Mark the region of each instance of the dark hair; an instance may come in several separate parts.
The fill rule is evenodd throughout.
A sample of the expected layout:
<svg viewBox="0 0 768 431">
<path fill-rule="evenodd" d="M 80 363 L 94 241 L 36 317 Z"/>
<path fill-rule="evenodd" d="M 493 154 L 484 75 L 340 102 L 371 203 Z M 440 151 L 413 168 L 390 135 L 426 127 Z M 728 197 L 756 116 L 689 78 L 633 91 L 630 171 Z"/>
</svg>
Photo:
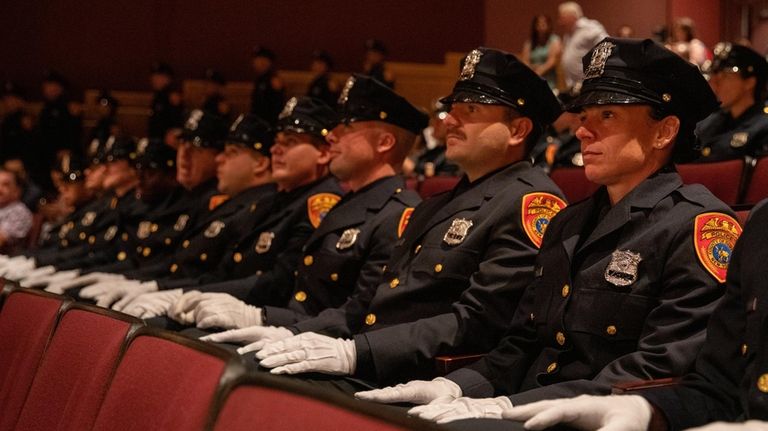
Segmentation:
<svg viewBox="0 0 768 431">
<path fill-rule="evenodd" d="M 539 14 L 534 16 L 531 24 L 531 35 L 530 40 L 532 49 L 538 46 L 546 46 L 547 43 L 552 33 L 552 22 L 549 16 L 543 14 Z M 539 36 L 536 29 L 538 18 L 542 18 L 547 22 L 548 29 L 545 35 L 543 35 L 543 40 L 540 40 Z"/>
</svg>

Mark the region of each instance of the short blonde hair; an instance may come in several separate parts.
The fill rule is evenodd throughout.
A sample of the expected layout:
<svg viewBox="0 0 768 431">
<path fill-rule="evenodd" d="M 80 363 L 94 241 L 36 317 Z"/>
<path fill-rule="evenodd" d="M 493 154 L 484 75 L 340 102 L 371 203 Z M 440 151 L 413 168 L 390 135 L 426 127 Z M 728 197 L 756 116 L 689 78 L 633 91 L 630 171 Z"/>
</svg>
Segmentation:
<svg viewBox="0 0 768 431">
<path fill-rule="evenodd" d="M 562 15 L 570 15 L 579 18 L 583 17 L 583 12 L 581 7 L 578 3 L 573 1 L 561 3 L 558 7 L 558 12 Z"/>
</svg>

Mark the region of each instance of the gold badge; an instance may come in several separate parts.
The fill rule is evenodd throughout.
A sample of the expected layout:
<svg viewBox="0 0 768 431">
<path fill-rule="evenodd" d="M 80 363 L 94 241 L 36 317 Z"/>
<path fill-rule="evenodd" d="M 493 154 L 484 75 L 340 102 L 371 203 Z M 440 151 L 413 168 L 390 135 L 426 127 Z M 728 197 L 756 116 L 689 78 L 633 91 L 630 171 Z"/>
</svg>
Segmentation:
<svg viewBox="0 0 768 431">
<path fill-rule="evenodd" d="M 310 222 L 314 228 L 318 227 L 327 213 L 337 204 L 340 199 L 338 195 L 331 193 L 319 193 L 308 198 L 307 203 L 308 216 Z"/>
<path fill-rule="evenodd" d="M 279 119 L 283 119 L 292 115 L 293 111 L 297 104 L 297 100 L 296 97 L 291 97 L 287 102 L 284 107 L 282 111 L 279 115 Z"/>
<path fill-rule="evenodd" d="M 137 235 L 139 239 L 145 239 L 149 237 L 151 233 L 152 223 L 149 221 L 142 221 L 139 225 L 137 231 Z"/>
<path fill-rule="evenodd" d="M 177 219 L 176 223 L 174 225 L 174 230 L 179 232 L 184 230 L 188 221 L 189 221 L 189 215 L 185 214 L 181 214 Z"/>
<path fill-rule="evenodd" d="M 748 132 L 738 132 L 733 134 L 729 145 L 733 148 L 738 148 L 742 147 L 747 144 L 749 136 Z"/>
<path fill-rule="evenodd" d="M 640 254 L 627 250 L 615 250 L 612 254 L 610 262 L 605 271 L 605 278 L 608 282 L 617 286 L 628 286 L 637 280 L 638 266 L 642 259 Z"/>
<path fill-rule="evenodd" d="M 338 105 L 345 105 L 348 99 L 350 90 L 354 87 L 356 80 L 354 76 L 350 76 L 347 80 L 345 84 L 338 100 Z"/>
<path fill-rule="evenodd" d="M 199 122 L 202 118 L 204 114 L 202 110 L 196 109 L 191 112 L 190 115 L 185 124 L 185 128 L 194 131 L 199 127 Z"/>
<path fill-rule="evenodd" d="M 271 247 L 272 241 L 276 235 L 272 232 L 261 232 L 258 239 L 257 243 L 255 247 L 255 251 L 259 254 L 263 254 L 268 252 Z"/>
<path fill-rule="evenodd" d="M 355 228 L 351 228 L 344 231 L 338 240 L 335 247 L 339 250 L 344 250 L 350 248 L 355 243 L 360 232 L 360 230 Z"/>
<path fill-rule="evenodd" d="M 480 50 L 475 49 L 468 54 L 465 58 L 460 75 L 459 80 L 463 81 L 471 79 L 474 76 L 476 67 L 480 60 L 483 54 Z"/>
<path fill-rule="evenodd" d="M 210 223 L 210 224 L 204 232 L 204 236 L 207 238 L 213 238 L 217 236 L 225 226 L 224 222 L 216 220 Z"/>
<path fill-rule="evenodd" d="M 93 211 L 89 211 L 83 216 L 80 223 L 84 226 L 88 226 L 92 225 L 95 220 L 97 216 L 97 213 Z"/>
<path fill-rule="evenodd" d="M 451 245 L 457 245 L 462 243 L 467 235 L 469 230 L 473 226 L 473 222 L 470 220 L 462 218 L 459 218 L 452 220 L 451 225 L 445 234 L 443 240 L 446 244 Z"/>
<path fill-rule="evenodd" d="M 584 78 L 585 80 L 602 76 L 605 66 L 606 61 L 607 61 L 616 45 L 610 42 L 606 41 L 596 46 L 593 50 L 589 65 L 585 71 Z"/>
<path fill-rule="evenodd" d="M 116 235 L 118 230 L 117 226 L 114 225 L 109 227 L 105 233 L 104 238 L 107 241 L 111 241 Z"/>
</svg>

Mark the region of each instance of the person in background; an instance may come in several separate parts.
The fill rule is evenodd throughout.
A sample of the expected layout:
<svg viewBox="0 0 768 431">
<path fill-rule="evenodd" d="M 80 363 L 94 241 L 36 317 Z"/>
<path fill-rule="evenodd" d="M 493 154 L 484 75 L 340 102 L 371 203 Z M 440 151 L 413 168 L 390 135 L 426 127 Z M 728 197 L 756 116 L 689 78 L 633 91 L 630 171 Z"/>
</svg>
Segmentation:
<svg viewBox="0 0 768 431">
<path fill-rule="evenodd" d="M 581 59 L 587 52 L 607 35 L 603 25 L 597 21 L 584 17 L 582 9 L 578 3 L 570 1 L 558 5 L 558 24 L 564 30 L 563 43 L 563 49 L 561 62 L 564 74 L 566 88 L 571 89 L 583 80 L 583 73 Z"/>
<path fill-rule="evenodd" d="M 633 38 L 634 36 L 634 30 L 631 26 L 627 24 L 623 24 L 618 28 L 617 33 L 617 37 L 624 38 Z"/>
<path fill-rule="evenodd" d="M 549 16 L 541 14 L 535 16 L 532 21 L 531 28 L 530 39 L 524 43 L 521 60 L 540 76 L 547 80 L 549 86 L 553 89 L 557 87 L 557 69 L 559 65 L 562 52 L 562 44 L 559 36 L 553 33 L 552 22 Z"/>
<path fill-rule="evenodd" d="M 120 135 L 120 129 L 117 123 L 117 112 L 119 105 L 118 101 L 113 97 L 108 90 L 102 90 L 97 100 L 96 110 L 98 118 L 96 124 L 90 133 L 88 141 L 90 145 L 99 145 L 105 143 L 109 136 L 115 136 Z M 98 141 L 98 144 L 93 144 L 94 139 Z"/>
<path fill-rule="evenodd" d="M 703 42 L 695 37 L 695 25 L 693 20 L 688 17 L 682 17 L 675 20 L 672 28 L 670 45 L 670 49 L 678 54 L 685 59 L 701 68 L 707 60 L 712 57 L 711 53 Z"/>
<path fill-rule="evenodd" d="M 256 76 L 253 83 L 253 88 L 251 96 L 251 112 L 269 123 L 273 125 L 277 122 L 278 116 L 282 110 L 285 98 L 285 87 L 283 81 L 278 75 L 275 66 L 276 55 L 271 49 L 257 45 L 253 50 L 252 57 L 252 68 Z"/>
<path fill-rule="evenodd" d="M 165 140 L 170 131 L 175 130 L 182 127 L 184 116 L 184 108 L 180 91 L 174 86 L 174 73 L 172 68 L 168 64 L 161 62 L 157 62 L 152 65 L 150 77 L 150 82 L 153 93 L 154 92 L 151 104 L 151 114 L 148 121 L 148 137 L 161 139 Z"/>
<path fill-rule="evenodd" d="M 394 89 L 395 85 L 395 77 L 391 70 L 388 68 L 386 63 L 388 54 L 388 50 L 382 41 L 374 39 L 368 39 L 365 43 L 365 57 L 363 65 L 363 73 L 376 79 L 388 86 Z"/>
<path fill-rule="evenodd" d="M 3 169 L 0 169 L 0 252 L 7 254 L 15 248 L 28 234 L 32 226 L 32 214 L 28 208 L 20 201 L 22 190 L 19 178 L 14 172 Z"/>
<path fill-rule="evenodd" d="M 424 129 L 420 137 L 423 145 L 418 148 L 416 153 L 404 162 L 403 170 L 406 175 L 422 178 L 427 178 L 435 176 L 459 176 L 460 172 L 459 166 L 448 160 L 445 155 L 446 149 L 446 139 L 447 129 L 443 120 L 447 117 L 450 107 L 437 100 L 433 102 L 433 109 L 429 121 L 428 127 Z"/>
<path fill-rule="evenodd" d="M 38 116 L 38 125 L 40 140 L 40 145 L 37 157 L 41 160 L 40 175 L 36 180 L 47 192 L 53 192 L 53 184 L 48 173 L 53 169 L 56 162 L 63 154 L 73 152 L 81 154 L 79 142 L 82 130 L 82 119 L 76 115 L 74 105 L 70 103 L 67 93 L 68 81 L 57 72 L 49 70 L 44 74 L 44 78 L 41 86 L 44 100 L 43 106 Z"/>
<path fill-rule="evenodd" d="M 221 73 L 211 68 L 205 69 L 205 82 L 204 89 L 205 99 L 201 110 L 216 115 L 228 122 L 229 116 L 231 112 L 231 108 L 224 95 L 224 89 L 226 85 L 226 79 Z"/>
<path fill-rule="evenodd" d="M 314 76 L 306 95 L 321 100 L 329 106 L 335 106 L 339 97 L 340 89 L 338 84 L 331 75 L 333 68 L 333 60 L 328 52 L 321 50 L 317 50 L 313 52 L 313 58 L 310 69 Z"/>
</svg>

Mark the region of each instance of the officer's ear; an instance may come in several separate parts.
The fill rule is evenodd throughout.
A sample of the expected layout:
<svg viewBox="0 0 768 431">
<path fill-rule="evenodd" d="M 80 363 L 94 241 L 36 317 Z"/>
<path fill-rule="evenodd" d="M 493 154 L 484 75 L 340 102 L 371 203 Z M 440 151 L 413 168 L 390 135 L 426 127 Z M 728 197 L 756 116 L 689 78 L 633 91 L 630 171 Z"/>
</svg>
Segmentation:
<svg viewBox="0 0 768 431">
<path fill-rule="evenodd" d="M 508 144 L 512 146 L 524 145 L 533 128 L 533 123 L 528 117 L 518 117 L 509 122 L 508 126 L 510 133 Z"/>
<path fill-rule="evenodd" d="M 328 165 L 331 159 L 329 150 L 330 146 L 324 141 L 321 143 L 316 144 L 316 148 L 319 154 L 318 156 L 317 163 L 319 165 Z"/>
<path fill-rule="evenodd" d="M 654 138 L 653 147 L 660 150 L 668 148 L 672 145 L 680 129 L 680 119 L 676 116 L 669 115 L 658 121 L 656 132 Z"/>
<path fill-rule="evenodd" d="M 757 79 L 754 75 L 744 79 L 744 83 L 747 89 L 750 93 L 754 94 L 754 90 L 757 84 Z"/>
<path fill-rule="evenodd" d="M 385 153 L 392 150 L 397 143 L 397 138 L 392 130 L 386 128 L 380 132 L 376 140 L 375 151 L 378 153 Z"/>
<path fill-rule="evenodd" d="M 269 171 L 270 169 L 270 158 L 260 154 L 259 154 L 254 158 L 253 169 L 254 176 L 259 176 Z"/>
</svg>

